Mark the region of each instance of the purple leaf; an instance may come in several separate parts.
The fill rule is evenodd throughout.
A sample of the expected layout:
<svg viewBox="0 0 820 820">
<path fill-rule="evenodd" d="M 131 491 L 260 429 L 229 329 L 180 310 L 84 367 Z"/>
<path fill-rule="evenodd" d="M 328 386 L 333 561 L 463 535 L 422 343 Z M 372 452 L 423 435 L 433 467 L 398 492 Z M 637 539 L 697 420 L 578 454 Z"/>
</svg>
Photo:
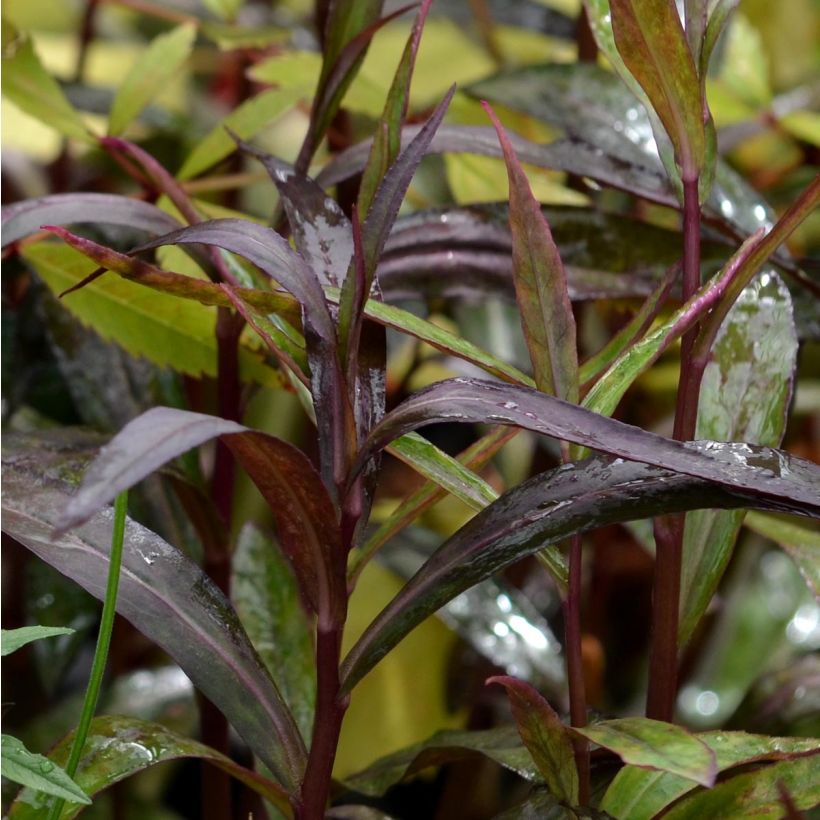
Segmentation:
<svg viewBox="0 0 820 820">
<path fill-rule="evenodd" d="M 307 754 L 295 723 L 274 684 L 251 645 L 231 605 L 201 569 L 177 549 L 131 519 L 127 522 L 117 612 L 173 657 L 193 682 L 222 712 L 291 794 L 298 788 Z M 108 571 L 112 520 L 110 508 L 96 513 L 74 532 L 54 538 L 53 532 L 70 497 L 70 486 L 63 477 L 68 454 L 57 450 L 17 448 L 4 441 L 3 486 L 3 530 L 100 600 L 104 597 Z"/>
<path fill-rule="evenodd" d="M 512 238 L 513 277 L 524 335 L 532 364 L 536 386 L 542 391 L 572 403 L 578 403 L 579 394 L 576 326 L 568 291 L 567 278 L 562 261 L 548 224 L 544 218 L 539 203 L 533 195 L 526 176 L 503 128 L 489 105 L 484 103 L 484 107 L 496 130 L 503 150 L 508 173 L 510 194 L 509 221 Z"/>
<path fill-rule="evenodd" d="M 498 384 L 481 380 L 453 379 L 435 384 L 416 393 L 387 415 L 371 434 L 359 457 L 357 466 L 396 437 L 429 424 L 446 421 L 511 425 L 635 461 L 642 462 L 717 483 L 726 488 L 777 501 L 781 509 L 806 514 L 820 513 L 820 502 L 816 490 L 820 475 L 820 467 L 813 467 L 814 475 L 808 480 L 781 466 L 779 450 L 768 456 L 757 453 L 746 458 L 733 457 L 728 445 L 712 442 L 699 446 L 677 442 L 606 417 L 523 386 Z"/>
<path fill-rule="evenodd" d="M 505 494 L 471 520 L 442 545 L 372 623 L 344 661 L 344 688 L 349 691 L 377 662 L 422 621 L 465 590 L 494 575 L 508 565 L 575 534 L 614 523 L 651 517 L 662 512 L 676 512 L 701 508 L 735 508 L 747 506 L 779 509 L 793 502 L 768 498 L 747 490 L 709 482 L 664 469 L 628 461 L 597 456 L 576 464 L 567 465 L 535 477 Z M 719 444 L 728 471 L 733 463 L 775 464 L 812 494 L 812 502 L 801 505 L 820 513 L 816 490 L 819 471 L 816 465 L 775 450 L 741 444 Z M 708 461 L 715 443 L 703 442 L 687 446 L 692 455 Z M 557 416 L 563 402 L 529 390 L 544 401 Z"/>
<path fill-rule="evenodd" d="M 154 235 L 165 234 L 180 227 L 179 221 L 150 203 L 118 195 L 91 193 L 72 193 L 68 194 L 56 194 L 36 199 L 25 200 L 2 208 L 2 247 L 37 232 L 45 224 L 65 225 L 83 223 L 109 224 L 142 230 Z"/>
</svg>

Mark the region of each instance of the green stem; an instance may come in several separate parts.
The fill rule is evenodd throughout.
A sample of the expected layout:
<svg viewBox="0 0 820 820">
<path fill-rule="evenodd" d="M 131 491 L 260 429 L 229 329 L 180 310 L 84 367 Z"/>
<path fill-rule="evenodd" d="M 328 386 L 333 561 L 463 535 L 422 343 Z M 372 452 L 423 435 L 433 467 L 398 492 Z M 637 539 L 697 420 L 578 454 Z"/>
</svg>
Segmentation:
<svg viewBox="0 0 820 820">
<path fill-rule="evenodd" d="M 114 521 L 107 584 L 100 625 L 93 663 L 80 718 L 65 771 L 73 778 L 76 773 L 87 737 L 90 724 L 94 716 L 103 680 L 115 617 L 126 520 L 128 490 L 117 495 L 114 507 Z M 48 820 L 57 820 L 62 813 L 65 801 L 59 798 L 53 805 Z"/>
</svg>

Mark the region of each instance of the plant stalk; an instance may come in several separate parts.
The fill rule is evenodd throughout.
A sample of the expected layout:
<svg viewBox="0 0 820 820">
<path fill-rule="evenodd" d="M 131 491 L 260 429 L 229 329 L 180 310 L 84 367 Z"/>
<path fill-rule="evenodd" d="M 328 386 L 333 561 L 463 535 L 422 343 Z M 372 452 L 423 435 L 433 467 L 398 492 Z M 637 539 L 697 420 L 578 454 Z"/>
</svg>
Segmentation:
<svg viewBox="0 0 820 820">
<path fill-rule="evenodd" d="M 649 667 L 649 682 L 646 713 L 649 718 L 669 722 L 673 720 L 678 684 L 678 638 L 683 542 L 685 515 L 677 515 L 655 520 L 656 560 L 653 588 L 653 613 Z M 694 438 L 701 378 L 704 369 L 694 364 L 692 354 L 700 326 L 696 323 L 681 339 L 681 364 L 673 438 L 684 441 Z M 683 180 L 683 257 L 682 300 L 688 301 L 700 287 L 700 225 L 701 217 L 697 175 Z"/>
<path fill-rule="evenodd" d="M 76 774 L 88 734 L 89 727 L 95 713 L 105 671 L 115 617 L 127 511 L 127 501 L 128 493 L 126 489 L 117 496 L 114 507 L 114 520 L 106 590 L 97 642 L 90 676 L 80 717 L 65 770 L 72 779 Z M 56 820 L 61 816 L 65 801 L 58 798 L 52 806 L 47 820 Z"/>
<path fill-rule="evenodd" d="M 582 577 L 582 543 L 580 535 L 574 535 L 570 542 L 568 591 L 564 606 L 566 657 L 570 707 L 570 722 L 573 727 L 581 728 L 587 724 L 587 711 L 582 650 L 582 641 L 580 615 L 580 608 Z M 582 806 L 590 805 L 590 766 L 589 745 L 586 740 L 574 735 L 572 740 L 579 780 L 579 801 Z"/>
</svg>

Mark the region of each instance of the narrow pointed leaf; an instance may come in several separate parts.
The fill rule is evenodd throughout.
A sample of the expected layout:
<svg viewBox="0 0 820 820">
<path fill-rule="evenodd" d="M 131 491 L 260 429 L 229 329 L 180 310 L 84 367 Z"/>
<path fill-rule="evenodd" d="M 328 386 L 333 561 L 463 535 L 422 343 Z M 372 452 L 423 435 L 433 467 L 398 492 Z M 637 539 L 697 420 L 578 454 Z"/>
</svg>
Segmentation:
<svg viewBox="0 0 820 820">
<path fill-rule="evenodd" d="M 358 211 L 363 218 L 367 216 L 375 194 L 388 169 L 393 165 L 397 158 L 401 147 L 401 129 L 407 112 L 410 90 L 410 84 L 423 28 L 432 0 L 423 0 L 399 63 L 386 99 L 385 106 L 361 180 L 358 199 Z"/>
<path fill-rule="evenodd" d="M 64 532 L 82 523 L 112 500 L 117 493 L 132 486 L 172 459 L 209 440 L 221 436 L 267 500 L 277 519 L 283 546 L 298 576 L 304 593 L 315 609 L 331 587 L 338 594 L 339 573 L 328 570 L 338 553 L 338 534 L 333 506 L 322 483 L 305 454 L 286 442 L 220 418 L 167 407 L 158 407 L 148 411 L 125 426 L 100 453 L 84 477 L 83 483 L 66 507 L 58 528 Z"/>
<path fill-rule="evenodd" d="M 616 753 L 625 763 L 676 774 L 707 787 L 714 785 L 717 772 L 716 754 L 709 746 L 695 735 L 678 726 L 644 718 L 623 718 L 607 721 L 572 730 L 593 742 Z"/>
<path fill-rule="evenodd" d="M 696 178 L 702 168 L 706 149 L 703 117 L 704 107 L 698 74 L 673 0 L 655 0 L 639 3 L 634 0 L 609 0 L 615 42 L 625 64 L 645 91 L 673 144 L 677 160 L 685 177 Z"/>
<path fill-rule="evenodd" d="M 764 272 L 746 288 L 722 325 L 703 376 L 698 407 L 696 439 L 731 440 L 776 447 L 781 444 L 787 421 L 797 357 L 798 343 L 789 292 L 776 274 Z M 683 543 L 679 640 L 686 643 L 706 610 L 729 561 L 743 517 L 742 512 L 722 512 L 703 510 L 687 515 Z"/>
<path fill-rule="evenodd" d="M 613 817 L 620 818 L 628 817 L 632 820 L 650 820 L 677 799 L 697 788 L 691 780 L 669 772 L 654 771 L 630 765 L 622 769 L 608 787 L 601 804 L 601 809 Z M 735 766 L 772 760 L 791 760 L 817 751 L 820 747 L 820 741 L 801 738 L 782 738 L 736 732 L 704 732 L 696 736 L 715 752 L 717 769 L 720 774 Z"/>
<path fill-rule="evenodd" d="M 331 197 L 311 178 L 298 172 L 290 165 L 238 139 L 237 143 L 242 151 L 254 157 L 262 163 L 276 186 L 283 201 L 297 250 L 311 265 L 323 284 L 339 286 L 344 279 L 353 253 L 352 229 L 349 221 L 336 201 Z"/>
<path fill-rule="evenodd" d="M 349 690 L 389 651 L 417 625 L 463 591 L 488 578 L 510 564 L 577 533 L 613 523 L 650 517 L 661 512 L 677 512 L 698 508 L 777 507 L 786 502 L 770 500 L 663 469 L 617 459 L 595 457 L 574 465 L 567 465 L 534 478 L 508 492 L 466 524 L 444 544 L 379 615 L 350 652 L 344 663 L 344 688 Z M 807 486 L 818 483 L 816 466 L 780 452 L 738 444 L 719 445 L 728 466 L 739 457 L 763 464 L 775 454 Z M 713 451 L 714 443 L 689 444 L 690 450 L 704 455 Z M 550 403 L 558 401 L 537 393 Z"/>
<path fill-rule="evenodd" d="M 103 339 L 115 342 L 133 356 L 142 356 L 155 363 L 193 376 L 216 375 L 217 350 L 214 332 L 215 314 L 194 302 L 173 298 L 178 292 L 191 293 L 194 299 L 208 299 L 203 287 L 211 284 L 180 275 L 166 274 L 153 279 L 152 286 L 167 293 L 160 293 L 119 277 L 103 277 L 64 298 L 63 305 L 86 326 L 93 328 Z M 71 249 L 48 241 L 26 246 L 21 255 L 37 272 L 56 296 L 81 283 L 98 268 Z M 241 378 L 272 386 L 281 385 L 281 374 L 265 364 L 256 353 L 242 346 L 239 351 Z M 149 280 L 154 276 L 150 271 L 145 271 Z"/>
<path fill-rule="evenodd" d="M 75 779 L 89 795 L 94 796 L 115 783 L 163 762 L 191 758 L 202 760 L 225 772 L 270 801 L 289 817 L 290 809 L 286 794 L 277 784 L 238 764 L 208 746 L 173 732 L 159 724 L 121 716 L 99 716 L 92 721 L 81 761 Z M 48 805 L 47 801 L 27 789 L 17 797 L 10 810 L 9 820 L 32 820 L 42 816 Z M 50 759 L 55 763 L 63 764 L 67 760 L 73 733 L 62 740 L 51 752 Z M 76 816 L 81 810 L 79 806 L 65 806 L 59 820 L 68 820 Z"/>
<path fill-rule="evenodd" d="M 663 816 L 672 820 L 682 820 L 693 817 L 739 817 L 743 816 L 776 820 L 783 817 L 782 789 L 792 796 L 795 807 L 798 811 L 814 809 L 820 802 L 820 753 L 792 760 L 781 762 L 733 777 L 709 790 L 699 791 L 676 804 Z"/>
<path fill-rule="evenodd" d="M 114 194 L 82 193 L 56 194 L 2 206 L 2 247 L 39 231 L 42 225 L 66 225 L 82 223 L 110 224 L 143 230 L 154 235 L 165 234 L 181 227 L 180 223 L 174 218 L 150 203 Z"/>
<path fill-rule="evenodd" d="M 684 24 L 686 40 L 699 74 L 700 74 L 701 56 L 709 15 L 709 0 L 684 0 Z"/>
<path fill-rule="evenodd" d="M 538 782 L 540 775 L 528 751 L 523 745 L 517 732 L 511 725 L 482 731 L 442 731 L 423 742 L 381 758 L 362 771 L 345 778 L 345 784 L 356 791 L 371 797 L 379 796 L 395 783 L 427 768 L 462 759 L 473 759 L 485 756 L 527 780 Z"/>
<path fill-rule="evenodd" d="M 10 47 L 14 50 L 11 55 L 3 57 L 2 86 L 2 95 L 27 114 L 67 137 L 76 139 L 86 143 L 94 143 L 94 138 L 88 130 L 79 114 L 68 101 L 56 80 L 45 70 L 35 51 L 31 40 L 26 36 Z"/>
<path fill-rule="evenodd" d="M 73 634 L 76 630 L 65 627 L 31 626 L 8 630 L 0 630 L 0 639 L 2 643 L 0 647 L 0 655 L 5 656 L 10 654 L 29 643 L 41 639 L 55 636 Z"/>
<path fill-rule="evenodd" d="M 541 391 L 576 404 L 579 396 L 576 327 L 569 296 L 566 273 L 550 229 L 531 190 L 526 176 L 503 128 L 489 105 L 484 104 L 497 132 L 504 154 L 509 179 L 510 197 L 509 219 L 512 240 L 513 277 L 523 330 L 533 368 L 536 385 Z"/>
<path fill-rule="evenodd" d="M 739 4 L 739 0 L 718 0 L 709 3 L 710 7 L 709 17 L 700 54 L 700 60 L 699 69 L 702 79 L 706 77 L 711 56 L 721 34 L 725 28 L 732 13 Z"/>
<path fill-rule="evenodd" d="M 523 386 L 503 385 L 479 380 L 456 379 L 437 383 L 416 393 L 387 415 L 371 434 L 358 460 L 359 466 L 371 455 L 397 436 L 435 422 L 491 423 L 515 426 L 635 461 L 642 462 L 714 482 L 728 488 L 775 500 L 785 509 L 792 508 L 811 515 L 820 511 L 820 501 L 809 477 L 813 473 L 820 478 L 820 468 L 810 469 L 806 476 L 796 477 L 778 466 L 778 451 L 772 451 L 771 459 L 733 460 L 728 457 L 729 446 L 714 442 L 700 444 L 680 443 L 603 416 Z"/>
<path fill-rule="evenodd" d="M 3 777 L 43 794 L 53 796 L 78 804 L 90 805 L 92 801 L 82 788 L 60 767 L 42 755 L 30 752 L 20 740 L 15 737 L 3 734 L 0 746 L 0 769 Z"/>
<path fill-rule="evenodd" d="M 284 558 L 275 539 L 268 537 L 250 522 L 241 530 L 231 561 L 231 598 L 250 639 L 287 702 L 304 739 L 309 743 L 313 724 L 316 687 L 316 677 L 311 626 L 301 602 L 299 589 L 291 567 Z"/>
<path fill-rule="evenodd" d="M 578 804 L 578 776 L 572 743 L 567 729 L 547 701 L 528 682 L 505 676 L 488 678 L 487 684 L 498 683 L 506 688 L 514 718 L 520 735 L 537 766 L 550 792 L 561 801 L 571 805 Z"/>
<path fill-rule="evenodd" d="M 173 30 L 155 38 L 143 53 L 118 87 L 110 112 L 108 132 L 114 136 L 121 134 L 150 102 L 162 92 L 190 55 L 196 35 L 196 27 L 190 23 L 186 23 Z"/>
<path fill-rule="evenodd" d="M 191 680 L 220 710 L 289 791 L 297 788 L 307 757 L 296 726 L 273 682 L 253 649 L 231 605 L 199 567 L 152 532 L 131 520 L 127 521 L 117 611 L 174 658 Z M 109 563 L 111 522 L 110 510 L 103 510 L 69 534 L 54 538 L 53 533 L 71 496 L 65 478 L 66 454 L 41 449 L 12 450 L 4 455 L 3 528 L 9 535 L 99 599 L 104 597 Z"/>
</svg>

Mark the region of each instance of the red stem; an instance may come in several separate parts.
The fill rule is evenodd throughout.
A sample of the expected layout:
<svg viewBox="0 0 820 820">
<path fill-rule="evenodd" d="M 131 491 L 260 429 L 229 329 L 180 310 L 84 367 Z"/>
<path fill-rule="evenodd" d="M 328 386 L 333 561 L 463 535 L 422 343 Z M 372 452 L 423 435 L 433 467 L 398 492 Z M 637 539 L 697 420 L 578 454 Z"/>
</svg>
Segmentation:
<svg viewBox="0 0 820 820">
<path fill-rule="evenodd" d="M 653 615 L 649 665 L 650 671 L 646 713 L 649 718 L 669 722 L 673 720 L 678 684 L 678 640 L 682 555 L 685 516 L 677 515 L 655 520 L 656 560 L 653 590 Z M 673 437 L 679 440 L 694 439 L 701 378 L 705 362 L 695 365 L 692 355 L 699 328 L 698 323 L 683 335 L 681 346 L 681 366 Z M 700 287 L 700 209 L 697 176 L 684 180 L 682 297 L 685 301 L 691 298 Z"/>
<path fill-rule="evenodd" d="M 569 690 L 571 726 L 581 728 L 587 724 L 587 712 L 583 664 L 580 615 L 581 585 L 582 581 L 582 544 L 580 535 L 574 535 L 570 541 L 568 593 L 564 605 L 565 635 L 567 671 Z M 589 805 L 590 795 L 590 766 L 589 745 L 587 741 L 579 736 L 573 736 L 573 744 L 579 779 L 579 801 L 582 806 Z"/>
</svg>

